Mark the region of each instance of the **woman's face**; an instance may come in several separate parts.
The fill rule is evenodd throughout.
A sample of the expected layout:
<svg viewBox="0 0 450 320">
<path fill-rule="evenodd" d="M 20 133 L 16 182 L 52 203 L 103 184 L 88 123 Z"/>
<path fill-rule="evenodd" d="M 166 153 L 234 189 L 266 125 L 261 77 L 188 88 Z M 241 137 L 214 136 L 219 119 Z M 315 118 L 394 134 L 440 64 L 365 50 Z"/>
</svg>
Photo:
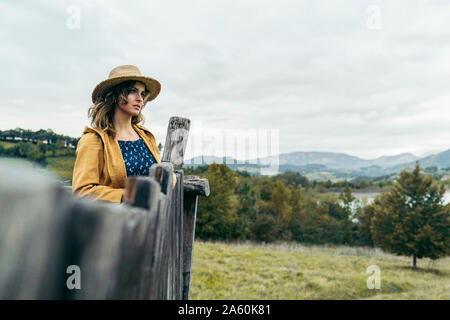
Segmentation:
<svg viewBox="0 0 450 320">
<path fill-rule="evenodd" d="M 119 107 L 123 112 L 131 114 L 133 116 L 138 116 L 143 106 L 144 99 L 147 93 L 145 86 L 141 83 L 140 82 L 136 82 L 129 91 L 128 95 L 127 96 L 128 103 L 124 104 L 119 103 Z"/>
</svg>

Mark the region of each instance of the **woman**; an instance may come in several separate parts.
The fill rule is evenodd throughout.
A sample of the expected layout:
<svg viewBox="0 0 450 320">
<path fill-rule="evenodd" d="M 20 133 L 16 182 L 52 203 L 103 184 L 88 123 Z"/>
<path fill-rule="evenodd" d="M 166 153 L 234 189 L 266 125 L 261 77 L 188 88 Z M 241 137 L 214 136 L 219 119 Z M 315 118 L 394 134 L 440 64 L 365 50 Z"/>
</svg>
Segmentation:
<svg viewBox="0 0 450 320">
<path fill-rule="evenodd" d="M 91 120 L 92 128 L 85 127 L 83 135 L 79 141 L 76 152 L 76 159 L 73 172 L 72 187 L 73 193 L 83 196 L 89 196 L 95 199 L 117 202 L 122 202 L 126 180 L 127 176 L 136 175 L 148 176 L 150 165 L 161 162 L 159 153 L 154 136 L 150 131 L 140 124 L 143 120 L 142 111 L 146 103 L 156 98 L 160 91 L 161 86 L 157 80 L 143 76 L 137 67 L 130 65 L 115 67 L 110 73 L 108 78 L 97 85 L 92 94 L 93 105 L 87 113 Z M 174 187 L 176 182 L 175 174 L 173 183 Z"/>
</svg>

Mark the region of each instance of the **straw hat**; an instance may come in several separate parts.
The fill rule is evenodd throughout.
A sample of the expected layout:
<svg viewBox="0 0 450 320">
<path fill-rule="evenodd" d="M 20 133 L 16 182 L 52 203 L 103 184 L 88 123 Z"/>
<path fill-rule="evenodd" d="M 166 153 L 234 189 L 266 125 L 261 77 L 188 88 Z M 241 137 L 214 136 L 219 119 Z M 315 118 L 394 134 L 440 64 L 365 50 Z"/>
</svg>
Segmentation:
<svg viewBox="0 0 450 320">
<path fill-rule="evenodd" d="M 122 82 L 129 80 L 134 80 L 142 82 L 145 86 L 147 91 L 150 91 L 144 101 L 144 103 L 152 100 L 156 98 L 160 91 L 161 87 L 160 83 L 156 80 L 152 78 L 148 77 L 142 76 L 140 70 L 136 66 L 130 65 L 124 65 L 114 68 L 110 73 L 108 79 L 101 82 L 96 86 L 92 93 L 92 100 L 94 104 L 96 99 L 96 98 L 100 96 L 108 89 Z"/>
</svg>

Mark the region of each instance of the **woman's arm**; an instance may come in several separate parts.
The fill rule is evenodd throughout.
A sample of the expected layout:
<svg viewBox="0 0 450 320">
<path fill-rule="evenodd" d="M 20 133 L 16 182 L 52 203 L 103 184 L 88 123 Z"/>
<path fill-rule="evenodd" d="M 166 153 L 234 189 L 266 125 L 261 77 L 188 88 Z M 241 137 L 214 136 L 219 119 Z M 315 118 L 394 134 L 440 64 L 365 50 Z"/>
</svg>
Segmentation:
<svg viewBox="0 0 450 320">
<path fill-rule="evenodd" d="M 94 133 L 87 133 L 83 135 L 78 144 L 76 152 L 76 159 L 73 172 L 72 185 L 73 193 L 76 193 L 81 196 L 89 195 L 95 199 L 110 201 L 120 203 L 122 199 L 124 188 L 115 188 L 103 185 L 100 185 L 100 177 L 102 173 L 104 164 L 103 145 L 100 137 Z"/>
</svg>

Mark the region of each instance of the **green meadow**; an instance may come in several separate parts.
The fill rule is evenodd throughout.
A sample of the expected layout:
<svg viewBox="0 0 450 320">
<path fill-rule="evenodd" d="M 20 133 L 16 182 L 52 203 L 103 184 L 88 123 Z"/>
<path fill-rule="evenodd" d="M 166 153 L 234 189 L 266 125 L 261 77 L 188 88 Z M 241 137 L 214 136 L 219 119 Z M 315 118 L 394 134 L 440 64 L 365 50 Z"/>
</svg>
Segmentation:
<svg viewBox="0 0 450 320">
<path fill-rule="evenodd" d="M 73 169 L 75 161 L 75 156 L 60 156 L 58 157 L 48 157 L 47 160 L 48 164 L 47 168 L 58 176 L 58 178 L 64 181 L 65 180 L 72 180 Z"/>
<path fill-rule="evenodd" d="M 295 243 L 266 244 L 209 242 L 196 241 L 194 248 L 191 293 L 191 300 L 242 299 L 265 299 L 286 300 L 311 299 L 450 299 L 450 257 L 434 261 L 429 259 L 418 259 L 418 270 L 411 270 L 412 258 L 393 255 L 380 250 L 362 247 L 334 246 L 307 246 Z M 367 282 L 373 273 L 367 273 L 367 268 L 372 265 L 378 266 L 380 271 L 380 289 L 368 289 Z"/>
</svg>

